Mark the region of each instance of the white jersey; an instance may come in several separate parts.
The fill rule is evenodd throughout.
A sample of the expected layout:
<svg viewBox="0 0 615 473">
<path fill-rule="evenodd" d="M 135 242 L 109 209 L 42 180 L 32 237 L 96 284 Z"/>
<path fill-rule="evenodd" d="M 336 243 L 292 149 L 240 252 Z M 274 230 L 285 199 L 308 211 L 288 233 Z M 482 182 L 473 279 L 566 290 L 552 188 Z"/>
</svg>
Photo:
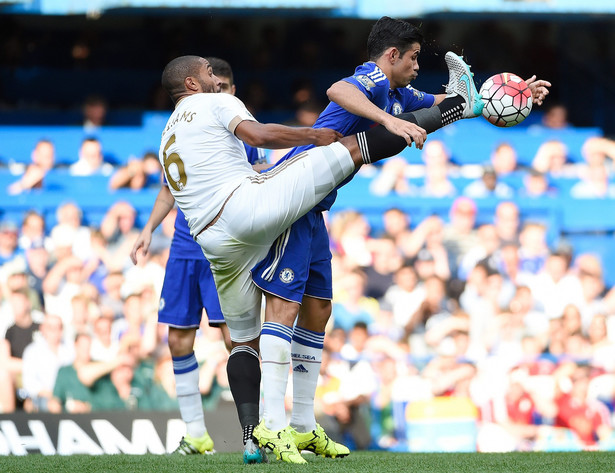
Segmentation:
<svg viewBox="0 0 615 473">
<path fill-rule="evenodd" d="M 179 207 L 184 213 L 193 236 L 214 219 L 229 195 L 246 177 L 257 174 L 248 162 L 243 142 L 234 135 L 235 127 L 244 120 L 256 121 L 240 100 L 230 94 L 216 93 L 200 93 L 186 97 L 180 101 L 168 121 L 162 136 L 159 158 L 165 172 L 170 189 Z"/>
</svg>

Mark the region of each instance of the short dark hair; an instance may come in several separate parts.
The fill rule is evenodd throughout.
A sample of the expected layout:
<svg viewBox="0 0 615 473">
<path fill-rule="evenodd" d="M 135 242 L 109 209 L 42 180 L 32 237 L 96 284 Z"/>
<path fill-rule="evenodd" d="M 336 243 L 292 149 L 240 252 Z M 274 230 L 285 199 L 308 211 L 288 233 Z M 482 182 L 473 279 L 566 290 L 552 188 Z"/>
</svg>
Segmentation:
<svg viewBox="0 0 615 473">
<path fill-rule="evenodd" d="M 198 76 L 202 63 L 203 58 L 192 55 L 178 57 L 170 61 L 163 70 L 161 82 L 162 86 L 169 94 L 174 103 L 176 102 L 178 97 L 184 92 L 184 78 L 194 76 Z"/>
<path fill-rule="evenodd" d="M 383 54 L 385 50 L 391 47 L 397 48 L 402 55 L 415 43 L 423 44 L 423 36 L 417 27 L 405 21 L 384 16 L 377 21 L 372 28 L 368 37 L 367 44 L 367 51 L 369 60 L 376 60 Z"/>
<path fill-rule="evenodd" d="M 229 78 L 230 82 L 230 86 L 234 84 L 233 74 L 232 69 L 230 65 L 227 61 L 217 57 L 206 57 L 205 59 L 208 61 L 212 68 L 214 75 L 221 77 Z"/>
</svg>

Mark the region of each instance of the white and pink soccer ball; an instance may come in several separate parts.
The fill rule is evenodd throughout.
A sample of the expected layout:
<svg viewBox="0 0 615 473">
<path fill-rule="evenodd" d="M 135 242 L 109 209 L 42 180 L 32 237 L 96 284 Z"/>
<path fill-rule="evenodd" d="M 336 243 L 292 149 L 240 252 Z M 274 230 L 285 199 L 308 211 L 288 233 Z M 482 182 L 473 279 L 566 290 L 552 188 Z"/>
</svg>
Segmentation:
<svg viewBox="0 0 615 473">
<path fill-rule="evenodd" d="M 492 76 L 484 82 L 480 89 L 481 94 L 485 105 L 482 114 L 489 122 L 499 127 L 510 127 L 519 124 L 529 115 L 532 108 L 532 94 L 530 89 L 526 82 L 517 75 L 510 73 L 501 73 Z"/>
</svg>

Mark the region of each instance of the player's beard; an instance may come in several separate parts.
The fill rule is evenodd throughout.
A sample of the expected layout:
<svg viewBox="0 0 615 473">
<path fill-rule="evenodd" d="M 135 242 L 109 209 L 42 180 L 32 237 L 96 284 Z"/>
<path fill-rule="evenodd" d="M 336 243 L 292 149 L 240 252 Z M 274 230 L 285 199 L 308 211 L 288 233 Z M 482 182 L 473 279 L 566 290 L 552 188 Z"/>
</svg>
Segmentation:
<svg viewBox="0 0 615 473">
<path fill-rule="evenodd" d="M 216 83 L 206 83 L 203 81 L 199 80 L 199 82 L 204 93 L 217 93 L 221 90 L 214 84 Z"/>
</svg>

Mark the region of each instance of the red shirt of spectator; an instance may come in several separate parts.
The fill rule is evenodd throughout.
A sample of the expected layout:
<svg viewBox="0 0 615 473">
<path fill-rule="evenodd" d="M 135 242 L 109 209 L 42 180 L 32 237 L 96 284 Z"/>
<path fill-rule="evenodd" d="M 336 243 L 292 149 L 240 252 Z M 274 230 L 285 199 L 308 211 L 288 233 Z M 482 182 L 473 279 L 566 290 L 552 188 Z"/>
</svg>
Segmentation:
<svg viewBox="0 0 615 473">
<path fill-rule="evenodd" d="M 572 388 L 570 392 L 559 395 L 556 399 L 556 403 L 558 411 L 555 420 L 555 426 L 568 428 L 575 432 L 583 443 L 588 446 L 596 444 L 598 437 L 598 432 L 601 427 L 610 428 L 610 421 L 608 408 L 600 401 L 587 399 L 587 394 L 589 382 L 589 372 L 580 368 L 575 371 L 571 377 L 572 383 Z"/>
</svg>

